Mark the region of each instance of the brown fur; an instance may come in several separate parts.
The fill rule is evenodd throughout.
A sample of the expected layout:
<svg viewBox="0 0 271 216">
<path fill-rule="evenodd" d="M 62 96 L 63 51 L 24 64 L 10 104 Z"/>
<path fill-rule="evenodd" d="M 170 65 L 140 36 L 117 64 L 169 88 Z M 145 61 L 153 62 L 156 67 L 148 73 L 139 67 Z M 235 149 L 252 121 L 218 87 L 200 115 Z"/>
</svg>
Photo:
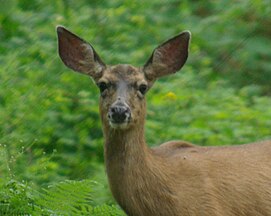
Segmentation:
<svg viewBox="0 0 271 216">
<path fill-rule="evenodd" d="M 92 76 L 96 83 L 106 82 L 111 84 L 101 95 L 100 104 L 100 110 L 105 142 L 105 161 L 108 178 L 111 190 L 115 199 L 129 216 L 258 216 L 267 216 L 271 214 L 271 141 L 234 146 L 212 147 L 200 147 L 184 141 L 171 141 L 154 148 L 149 148 L 145 142 L 144 131 L 144 126 L 146 111 L 145 97 L 139 92 L 138 87 L 143 83 L 151 87 L 157 77 L 176 72 L 185 62 L 187 55 L 186 50 L 188 46 L 188 34 L 181 34 L 158 47 L 144 67 L 138 68 L 128 65 L 105 66 L 99 58 L 95 57 L 96 53 L 91 46 L 59 26 L 60 56 L 66 65 L 77 71 L 82 72 L 82 66 L 104 69 L 98 77 L 96 70 L 87 69 L 83 72 Z M 110 124 L 108 118 L 109 109 L 118 97 L 122 97 L 131 110 L 131 121 L 124 127 L 113 128 Z M 181 42 L 182 55 L 177 51 L 171 52 Z M 71 50 L 72 55 L 78 55 L 71 60 L 69 54 L 61 52 Z M 66 37 L 76 45 L 76 50 L 72 51 L 74 46 L 67 42 Z M 84 58 L 85 49 L 94 56 L 88 56 Z M 78 49 L 81 45 L 82 51 L 79 56 Z M 79 64 L 73 59 L 80 59 Z M 171 68 L 167 73 L 164 68 Z M 176 61 L 179 56 L 181 62 Z M 155 74 L 156 69 L 159 73 Z"/>
</svg>

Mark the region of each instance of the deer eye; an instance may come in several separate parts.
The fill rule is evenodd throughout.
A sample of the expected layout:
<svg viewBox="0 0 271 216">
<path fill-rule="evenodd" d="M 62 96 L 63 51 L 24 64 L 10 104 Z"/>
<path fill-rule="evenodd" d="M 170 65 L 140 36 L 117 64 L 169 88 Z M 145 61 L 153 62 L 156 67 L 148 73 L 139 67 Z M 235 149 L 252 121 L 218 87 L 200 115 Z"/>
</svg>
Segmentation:
<svg viewBox="0 0 271 216">
<path fill-rule="evenodd" d="M 141 94 L 144 95 L 146 92 L 148 88 L 149 87 L 145 84 L 141 84 L 138 89 Z"/>
<path fill-rule="evenodd" d="M 100 89 L 100 93 L 102 93 L 108 88 L 108 84 L 104 82 L 100 82 L 98 85 L 99 89 Z"/>
</svg>

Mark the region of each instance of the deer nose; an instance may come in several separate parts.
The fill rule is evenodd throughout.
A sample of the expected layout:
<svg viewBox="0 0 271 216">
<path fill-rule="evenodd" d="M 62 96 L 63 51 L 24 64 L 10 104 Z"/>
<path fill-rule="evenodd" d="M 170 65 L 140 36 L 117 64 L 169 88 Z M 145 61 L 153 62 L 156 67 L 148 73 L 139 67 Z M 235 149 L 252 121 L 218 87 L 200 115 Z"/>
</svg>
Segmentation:
<svg viewBox="0 0 271 216">
<path fill-rule="evenodd" d="M 113 123 L 121 124 L 122 123 L 128 122 L 130 120 L 131 116 L 130 108 L 128 106 L 120 104 L 116 104 L 116 105 L 111 106 L 109 110 L 108 116 L 109 120 Z"/>
</svg>

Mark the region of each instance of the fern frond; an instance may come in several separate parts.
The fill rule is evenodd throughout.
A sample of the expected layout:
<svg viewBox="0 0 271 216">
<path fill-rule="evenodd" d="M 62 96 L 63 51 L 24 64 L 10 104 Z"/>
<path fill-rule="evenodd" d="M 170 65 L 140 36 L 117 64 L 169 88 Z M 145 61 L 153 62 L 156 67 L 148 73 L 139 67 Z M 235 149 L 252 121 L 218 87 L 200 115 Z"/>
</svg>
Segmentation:
<svg viewBox="0 0 271 216">
<path fill-rule="evenodd" d="M 39 199 L 35 200 L 35 204 L 45 212 L 49 214 L 53 213 L 57 215 L 92 215 L 96 216 L 100 215 L 109 216 L 120 216 L 125 214 L 118 208 L 119 207 L 106 205 L 94 206 L 93 197 L 95 189 L 98 185 L 98 183 L 94 181 L 88 180 L 81 181 L 65 181 L 52 186 L 45 190 L 41 193 Z"/>
<path fill-rule="evenodd" d="M 9 180 L 8 182 L 2 185 L 1 184 L 0 197 L 0 216 L 5 215 L 9 216 L 14 215 L 33 215 L 34 207 L 34 201 L 32 195 L 31 188 L 27 185 L 23 183 L 15 181 L 16 180 Z"/>
<path fill-rule="evenodd" d="M 89 180 L 77 181 L 64 181 L 49 187 L 46 189 L 42 189 L 42 192 L 35 191 L 26 184 L 14 180 L 10 180 L 5 184 L 0 185 L 0 216 L 16 216 L 20 215 L 43 216 L 123 216 L 125 215 L 121 209 L 116 206 L 104 204 L 102 205 L 96 205 L 94 201 L 97 186 L 100 186 L 97 182 Z"/>
</svg>

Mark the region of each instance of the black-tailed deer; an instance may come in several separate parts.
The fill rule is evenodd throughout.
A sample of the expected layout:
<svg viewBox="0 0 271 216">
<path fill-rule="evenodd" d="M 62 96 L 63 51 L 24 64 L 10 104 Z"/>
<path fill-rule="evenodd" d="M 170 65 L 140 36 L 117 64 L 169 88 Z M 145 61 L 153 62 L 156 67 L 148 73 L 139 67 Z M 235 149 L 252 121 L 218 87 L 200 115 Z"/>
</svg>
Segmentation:
<svg viewBox="0 0 271 216">
<path fill-rule="evenodd" d="M 64 64 L 75 71 L 91 76 L 100 90 L 100 111 L 105 141 L 105 161 L 108 178 L 111 190 L 115 199 L 128 215 L 133 216 L 262 216 L 271 215 L 271 141 L 236 146 L 214 147 L 202 147 L 193 145 L 187 142 L 179 141 L 172 141 L 155 148 L 149 148 L 146 144 L 144 134 L 144 126 L 146 111 L 146 104 L 145 95 L 152 86 L 157 78 L 174 73 L 184 65 L 187 59 L 190 36 L 189 32 L 183 32 L 167 41 L 155 49 L 145 65 L 141 67 L 135 67 L 131 65 L 122 64 L 111 66 L 105 64 L 91 45 L 71 32 L 62 27 L 58 27 L 59 54 Z"/>
</svg>

